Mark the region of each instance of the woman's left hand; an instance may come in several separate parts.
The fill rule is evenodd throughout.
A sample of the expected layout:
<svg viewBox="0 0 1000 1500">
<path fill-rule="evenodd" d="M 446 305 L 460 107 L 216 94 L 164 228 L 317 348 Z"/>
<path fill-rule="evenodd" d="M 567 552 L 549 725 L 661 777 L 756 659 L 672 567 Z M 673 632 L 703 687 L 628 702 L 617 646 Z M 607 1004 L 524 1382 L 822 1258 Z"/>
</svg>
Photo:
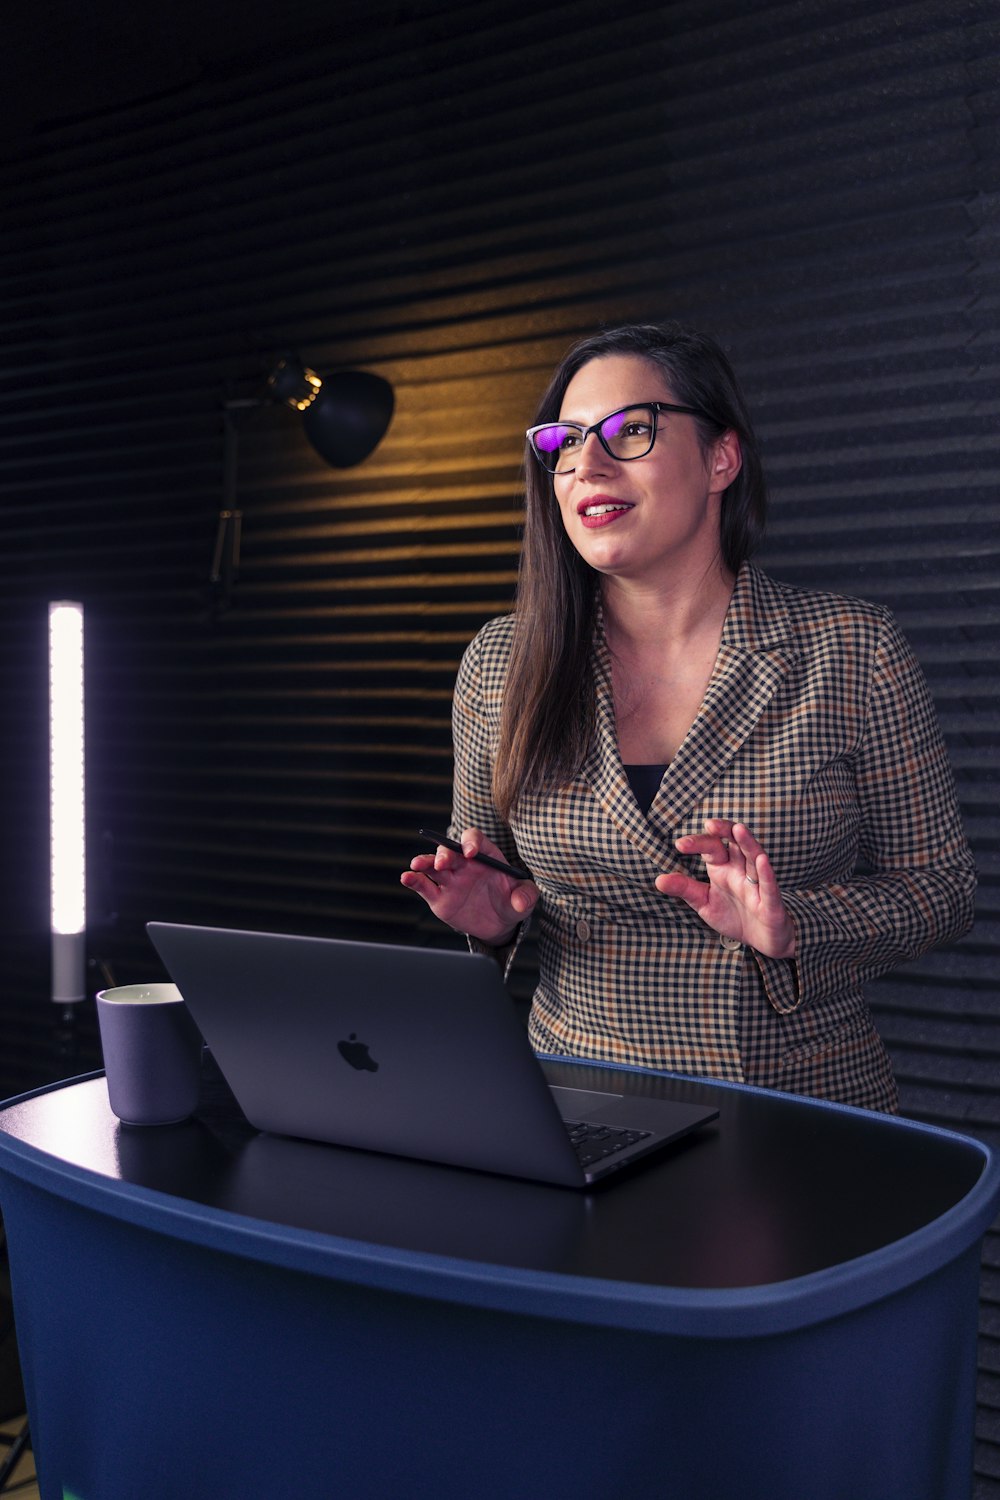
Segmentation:
<svg viewBox="0 0 1000 1500">
<path fill-rule="evenodd" d="M 658 875 L 654 885 L 663 894 L 683 900 L 708 925 L 725 937 L 735 938 L 767 957 L 786 958 L 795 957 L 796 937 L 794 924 L 785 906 L 768 855 L 745 824 L 721 819 L 706 820 L 704 834 L 679 838 L 674 846 L 683 855 L 702 855 L 709 879 L 703 883 L 681 873 Z"/>
</svg>

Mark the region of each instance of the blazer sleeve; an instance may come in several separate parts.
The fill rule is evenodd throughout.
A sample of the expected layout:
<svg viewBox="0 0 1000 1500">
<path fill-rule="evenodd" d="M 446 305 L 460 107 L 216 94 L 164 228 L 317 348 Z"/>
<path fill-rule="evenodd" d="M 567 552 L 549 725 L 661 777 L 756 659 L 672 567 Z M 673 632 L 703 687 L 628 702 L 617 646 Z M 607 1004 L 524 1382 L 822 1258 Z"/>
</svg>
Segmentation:
<svg viewBox="0 0 1000 1500">
<path fill-rule="evenodd" d="M 503 851 L 504 857 L 516 862 L 518 855 L 510 827 L 499 818 L 492 800 L 492 770 L 493 748 L 498 727 L 506 656 L 499 665 L 494 659 L 497 654 L 491 647 L 491 627 L 487 626 L 468 644 L 460 665 L 452 705 L 452 728 L 454 759 L 454 779 L 451 835 L 457 837 L 465 827 L 478 827 Z M 502 620 L 491 623 L 495 626 L 503 624 Z"/>
<path fill-rule="evenodd" d="M 912 651 L 888 611 L 883 617 L 873 661 L 866 722 L 854 756 L 854 776 L 862 823 L 861 862 L 857 875 L 843 882 L 781 892 L 797 930 L 797 952 L 794 961 L 771 960 L 755 954 L 770 1002 L 781 1013 L 859 985 L 937 944 L 958 938 L 972 926 L 976 880 L 973 858 L 964 834 L 950 765 L 927 684 Z"/>
<path fill-rule="evenodd" d="M 500 850 L 508 861 L 523 865 L 510 827 L 498 815 L 492 800 L 492 761 L 508 653 L 502 648 L 502 633 L 509 628 L 508 617 L 501 617 L 483 628 L 466 649 L 460 665 L 452 706 L 452 726 L 454 761 L 453 803 L 449 835 L 457 839 L 466 827 L 478 827 Z M 494 956 L 506 973 L 530 924 L 530 917 L 521 923 L 513 940 L 501 950 L 469 937 L 470 949 Z"/>
</svg>

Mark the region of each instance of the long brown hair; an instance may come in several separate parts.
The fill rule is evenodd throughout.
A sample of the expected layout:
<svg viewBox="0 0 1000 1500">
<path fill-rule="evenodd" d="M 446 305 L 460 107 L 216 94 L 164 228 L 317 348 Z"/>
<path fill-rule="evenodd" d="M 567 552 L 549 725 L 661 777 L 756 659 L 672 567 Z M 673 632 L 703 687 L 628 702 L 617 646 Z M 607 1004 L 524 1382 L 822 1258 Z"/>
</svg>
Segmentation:
<svg viewBox="0 0 1000 1500">
<path fill-rule="evenodd" d="M 582 559 L 567 536 L 553 493 L 552 478 L 528 447 L 526 451 L 526 505 L 515 609 L 515 625 L 493 768 L 493 799 L 500 816 L 509 821 L 521 795 L 564 783 L 578 772 L 594 740 L 595 692 L 591 660 L 596 603 L 596 573 Z M 703 453 L 726 431 L 735 431 L 740 439 L 742 467 L 722 498 L 720 546 L 724 564 L 735 574 L 762 537 L 766 513 L 766 489 L 758 446 L 745 401 L 727 357 L 714 339 L 678 324 L 634 325 L 606 330 L 576 343 L 561 360 L 538 406 L 532 425 L 557 420 L 568 383 L 587 362 L 610 355 L 637 355 L 650 361 L 664 373 L 673 399 L 706 414 L 694 419 Z"/>
</svg>

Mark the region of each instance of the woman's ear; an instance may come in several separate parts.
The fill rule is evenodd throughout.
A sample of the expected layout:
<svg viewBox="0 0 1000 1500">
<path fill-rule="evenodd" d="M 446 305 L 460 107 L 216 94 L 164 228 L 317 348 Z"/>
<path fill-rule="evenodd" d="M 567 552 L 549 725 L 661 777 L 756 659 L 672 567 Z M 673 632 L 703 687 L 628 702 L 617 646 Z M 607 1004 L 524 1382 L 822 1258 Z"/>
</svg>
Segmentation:
<svg viewBox="0 0 1000 1500">
<path fill-rule="evenodd" d="M 742 466 L 742 455 L 739 437 L 735 430 L 729 428 L 715 443 L 712 456 L 712 489 L 725 490 L 736 478 Z"/>
</svg>

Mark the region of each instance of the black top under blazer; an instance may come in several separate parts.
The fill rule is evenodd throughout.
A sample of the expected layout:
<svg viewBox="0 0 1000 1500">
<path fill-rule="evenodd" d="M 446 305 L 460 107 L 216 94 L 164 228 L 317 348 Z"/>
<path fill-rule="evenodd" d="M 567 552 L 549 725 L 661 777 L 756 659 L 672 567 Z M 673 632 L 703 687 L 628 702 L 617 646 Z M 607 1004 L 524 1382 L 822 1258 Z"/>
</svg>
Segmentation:
<svg viewBox="0 0 1000 1500">
<path fill-rule="evenodd" d="M 968 929 L 972 922 L 975 871 L 958 810 L 951 771 L 924 676 L 888 610 L 862 601 L 789 588 L 746 563 L 738 575 L 713 673 L 701 707 L 646 813 L 636 803 L 618 753 L 608 650 L 599 620 L 595 635 L 596 726 L 590 754 L 570 783 L 522 800 L 510 827 L 499 821 L 491 799 L 491 768 L 515 617 L 490 620 L 469 645 L 461 662 L 453 708 L 455 774 L 452 834 L 474 825 L 531 872 L 542 896 L 530 920 L 537 931 L 540 975 L 528 1024 L 535 1049 L 753 1083 L 889 1111 L 898 1107 L 892 1069 L 863 997 L 864 981 Z M 794 960 L 770 959 L 709 929 L 685 904 L 655 891 L 656 874 L 681 869 L 704 878 L 702 859 L 678 855 L 674 841 L 700 831 L 711 816 L 746 822 L 767 851 L 798 934 Z"/>
</svg>

